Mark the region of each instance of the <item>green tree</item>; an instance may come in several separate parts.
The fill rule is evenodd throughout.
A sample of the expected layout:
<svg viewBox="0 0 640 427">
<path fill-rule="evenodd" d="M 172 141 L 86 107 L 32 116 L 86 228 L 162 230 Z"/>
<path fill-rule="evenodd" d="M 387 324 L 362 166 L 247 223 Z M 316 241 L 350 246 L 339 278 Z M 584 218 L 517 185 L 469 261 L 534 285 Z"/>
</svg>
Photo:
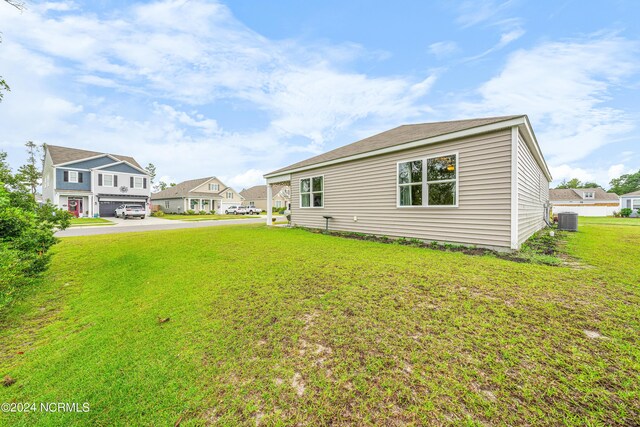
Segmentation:
<svg viewBox="0 0 640 427">
<path fill-rule="evenodd" d="M 150 177 L 150 183 L 153 184 L 156 176 L 156 168 L 154 164 L 153 163 L 149 163 L 145 168 Z"/>
<path fill-rule="evenodd" d="M 610 188 L 607 192 L 614 193 L 620 195 L 630 193 L 635 191 L 640 190 L 640 169 L 637 173 L 625 174 L 619 177 L 620 178 L 615 178 L 610 181 Z"/>
<path fill-rule="evenodd" d="M 599 188 L 602 187 L 598 184 L 594 182 L 586 182 L 584 183 L 583 183 L 581 188 Z"/>
<path fill-rule="evenodd" d="M 555 188 L 558 189 L 580 188 L 581 188 L 582 183 L 579 179 L 575 178 L 572 179 L 568 181 L 564 180 Z"/>
<path fill-rule="evenodd" d="M 39 166 L 40 166 L 39 160 L 37 156 L 39 155 L 40 147 L 32 141 L 28 141 L 25 145 L 28 152 L 27 163 L 18 169 L 17 178 L 29 188 L 30 188 L 32 195 L 36 195 L 37 188 L 40 184 L 42 176 L 42 172 Z"/>
<path fill-rule="evenodd" d="M 39 274 L 47 268 L 49 257 L 48 251 L 57 241 L 53 233 L 58 229 L 63 229 L 69 226 L 70 214 L 49 203 L 42 205 L 37 204 L 28 186 L 14 176 L 6 160 L 7 156 L 5 152 L 0 152 L 0 209 L 0 310 L 13 300 L 21 288 L 38 280 Z"/>
</svg>

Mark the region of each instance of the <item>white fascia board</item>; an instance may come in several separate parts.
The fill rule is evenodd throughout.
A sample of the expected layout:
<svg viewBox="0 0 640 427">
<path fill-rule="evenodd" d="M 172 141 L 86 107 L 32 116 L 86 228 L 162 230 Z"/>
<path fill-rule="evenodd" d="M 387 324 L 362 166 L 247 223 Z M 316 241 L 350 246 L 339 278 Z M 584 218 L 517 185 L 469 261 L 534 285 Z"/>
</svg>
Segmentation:
<svg viewBox="0 0 640 427">
<path fill-rule="evenodd" d="M 510 235 L 511 249 L 517 250 L 520 248 L 519 241 L 519 227 L 518 196 L 518 134 L 519 130 L 518 126 L 513 126 L 511 134 L 511 195 L 510 218 Z"/>
<path fill-rule="evenodd" d="M 288 170 L 277 173 L 272 173 L 264 175 L 268 183 L 271 182 L 275 183 L 277 181 L 270 181 L 270 178 L 281 177 L 293 173 L 326 166 L 350 161 L 409 149 L 470 136 L 523 125 L 525 122 L 525 116 L 512 119 L 476 127 L 420 140 L 410 142 L 354 155 Z"/>
<path fill-rule="evenodd" d="M 524 116 L 525 120 L 519 127 L 524 139 L 533 155 L 549 182 L 553 181 L 552 177 L 543 155 L 540 148 L 536 137 L 533 131 L 530 123 L 527 117 L 528 116 Z"/>
<path fill-rule="evenodd" d="M 115 162 L 119 162 L 120 160 L 109 154 L 100 154 L 98 155 L 92 156 L 80 159 L 62 163 L 53 165 L 56 166 L 62 166 L 71 164 L 100 158 L 104 157 L 108 157 L 115 161 Z"/>
<path fill-rule="evenodd" d="M 271 184 L 277 184 L 281 182 L 290 182 L 291 180 L 291 175 L 290 173 L 286 173 L 284 174 L 271 175 L 269 176 L 265 175 L 266 180 L 268 185 Z M 311 167 L 310 167 L 306 169 L 311 169 Z M 305 169 L 300 169 L 303 170 L 307 170 Z M 316 167 L 318 166 L 313 166 Z"/>
<path fill-rule="evenodd" d="M 109 167 L 119 164 L 125 164 L 139 171 L 148 177 L 149 175 L 147 171 L 132 164 L 124 160 L 117 160 L 116 158 L 117 161 L 113 163 L 108 164 L 93 168 L 91 169 L 98 170 L 103 169 Z M 127 173 L 125 172 L 119 172 L 122 173 Z"/>
</svg>

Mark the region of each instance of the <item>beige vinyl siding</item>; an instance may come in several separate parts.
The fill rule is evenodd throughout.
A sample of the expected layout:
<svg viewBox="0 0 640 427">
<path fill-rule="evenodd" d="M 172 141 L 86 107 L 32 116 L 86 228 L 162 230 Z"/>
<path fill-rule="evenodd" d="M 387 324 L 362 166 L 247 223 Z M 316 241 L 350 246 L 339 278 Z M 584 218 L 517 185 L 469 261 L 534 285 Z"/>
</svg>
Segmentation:
<svg viewBox="0 0 640 427">
<path fill-rule="evenodd" d="M 323 215 L 333 216 L 329 227 L 334 230 L 352 231 L 396 237 L 406 237 L 474 245 L 505 247 L 510 247 L 511 173 L 511 128 L 499 131 L 343 163 L 292 174 L 291 189 L 292 220 L 295 225 L 318 228 L 324 228 L 325 222 Z M 458 152 L 458 186 L 459 192 L 458 207 L 397 207 L 398 194 L 397 183 L 397 163 L 434 155 L 449 154 Z M 319 175 L 324 175 L 324 208 L 300 208 L 300 179 Z"/>
<path fill-rule="evenodd" d="M 520 134 L 518 132 L 518 173 L 517 177 L 518 189 L 518 244 L 522 244 L 536 231 L 545 226 L 544 217 L 544 205 L 548 202 L 549 196 L 549 183 L 543 173 Z"/>
<path fill-rule="evenodd" d="M 184 199 L 154 199 L 151 203 L 155 206 L 159 206 L 162 211 L 166 213 L 184 213 Z M 165 201 L 169 201 L 169 207 L 168 210 L 165 206 Z"/>
</svg>

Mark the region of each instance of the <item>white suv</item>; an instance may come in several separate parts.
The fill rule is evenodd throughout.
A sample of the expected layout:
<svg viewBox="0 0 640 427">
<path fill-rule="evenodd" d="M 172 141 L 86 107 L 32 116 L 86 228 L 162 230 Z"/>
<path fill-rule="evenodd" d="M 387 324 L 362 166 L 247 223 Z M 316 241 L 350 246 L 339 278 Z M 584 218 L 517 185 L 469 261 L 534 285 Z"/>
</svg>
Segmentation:
<svg viewBox="0 0 640 427">
<path fill-rule="evenodd" d="M 115 216 L 121 218 L 126 219 L 130 217 L 139 217 L 142 219 L 144 219 L 146 215 L 146 210 L 143 205 L 135 204 L 123 204 L 118 207 L 115 211 Z"/>
<path fill-rule="evenodd" d="M 246 208 L 242 206 L 231 206 L 225 209 L 225 214 L 233 214 L 237 215 L 242 214 L 246 214 L 247 212 Z"/>
</svg>

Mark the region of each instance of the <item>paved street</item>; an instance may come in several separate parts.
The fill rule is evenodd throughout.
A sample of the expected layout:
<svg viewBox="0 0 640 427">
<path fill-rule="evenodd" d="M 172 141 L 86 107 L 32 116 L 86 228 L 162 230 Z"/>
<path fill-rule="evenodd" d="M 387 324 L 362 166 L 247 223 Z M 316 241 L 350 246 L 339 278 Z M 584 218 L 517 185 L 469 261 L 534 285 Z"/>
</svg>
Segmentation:
<svg viewBox="0 0 640 427">
<path fill-rule="evenodd" d="M 230 225 L 264 223 L 266 220 L 266 215 L 264 218 L 248 219 L 241 219 L 201 221 L 191 221 L 169 220 L 159 218 L 149 217 L 142 220 L 138 219 L 130 219 L 126 220 L 113 218 L 108 219 L 116 223 L 116 225 L 84 226 L 76 227 L 71 227 L 65 230 L 57 232 L 56 237 L 67 237 L 134 232 L 165 230 L 188 228 L 197 228 Z"/>
</svg>

